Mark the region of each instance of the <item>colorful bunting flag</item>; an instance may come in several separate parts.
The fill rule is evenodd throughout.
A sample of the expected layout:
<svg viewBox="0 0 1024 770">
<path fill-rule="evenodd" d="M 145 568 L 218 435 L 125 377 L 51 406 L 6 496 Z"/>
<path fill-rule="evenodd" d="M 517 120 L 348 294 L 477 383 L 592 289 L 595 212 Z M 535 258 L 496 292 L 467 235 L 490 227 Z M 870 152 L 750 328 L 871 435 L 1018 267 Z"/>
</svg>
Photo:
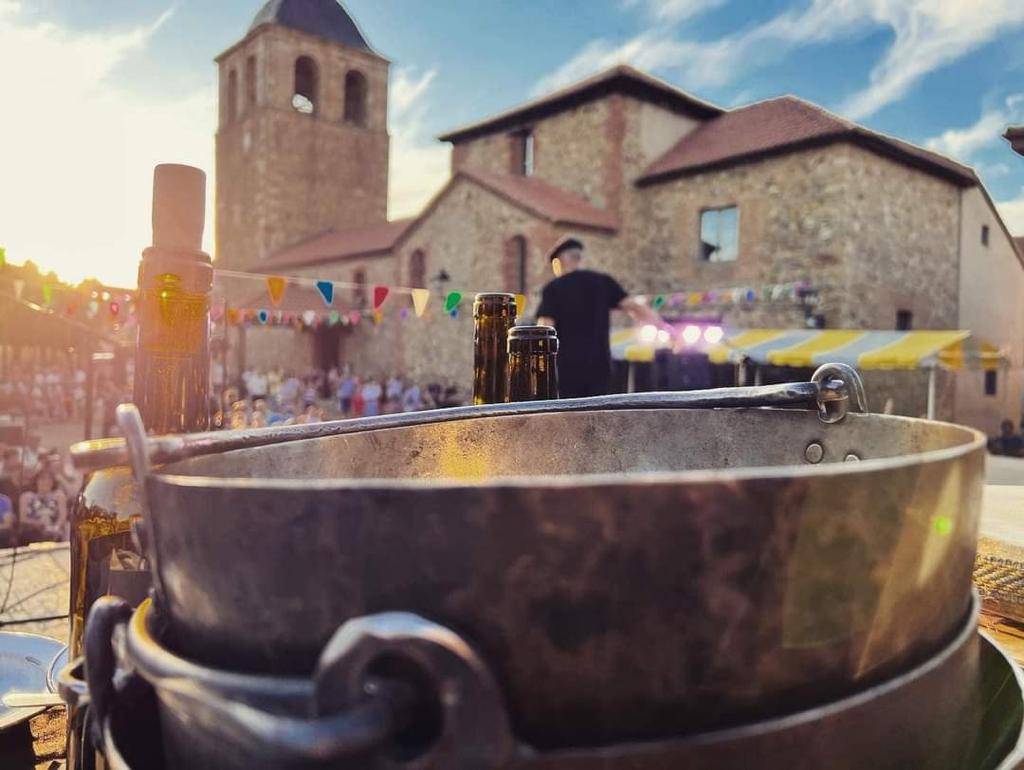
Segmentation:
<svg viewBox="0 0 1024 770">
<path fill-rule="evenodd" d="M 423 316 L 430 298 L 430 292 L 426 289 L 418 288 L 416 289 L 412 289 L 412 298 L 416 315 L 418 319 Z"/>
<path fill-rule="evenodd" d="M 661 309 L 666 303 L 666 299 L 664 295 L 659 295 L 654 298 L 652 305 L 653 310 L 657 311 Z"/>
<path fill-rule="evenodd" d="M 445 303 L 445 309 L 447 313 L 452 314 L 452 311 L 457 310 L 463 296 L 461 292 L 453 291 L 447 295 Z M 452 315 L 452 317 L 456 317 L 456 315 Z"/>
<path fill-rule="evenodd" d="M 340 317 L 338 312 L 332 310 L 328 316 L 328 321 L 331 326 L 339 324 Z"/>
<path fill-rule="evenodd" d="M 358 324 L 361 319 L 361 315 L 360 311 L 356 310 L 352 310 L 349 314 L 349 319 L 351 324 L 354 325 Z"/>
<path fill-rule="evenodd" d="M 334 297 L 334 284 L 330 281 L 321 280 L 316 282 L 316 287 L 326 305 L 328 306 L 332 305 Z"/>
<path fill-rule="evenodd" d="M 400 314 L 400 320 L 404 321 L 408 320 L 410 313 L 409 308 L 406 307 L 401 309 Z"/>
<path fill-rule="evenodd" d="M 271 301 L 274 307 L 279 306 L 284 296 L 286 284 L 286 278 L 279 276 L 266 276 L 266 282 Z"/>
<path fill-rule="evenodd" d="M 262 309 L 257 312 L 257 317 L 260 323 L 264 325 L 268 323 L 270 316 L 267 310 Z"/>
<path fill-rule="evenodd" d="M 302 315 L 302 320 L 306 326 L 312 326 L 317 319 L 317 313 L 313 310 L 306 310 Z"/>
<path fill-rule="evenodd" d="M 42 293 L 43 301 L 44 305 L 48 306 L 52 305 L 53 289 L 52 285 L 44 284 L 42 287 Z"/>
<path fill-rule="evenodd" d="M 6 252 L 4 247 L 0 247 L 0 268 L 3 268 L 6 262 Z"/>
<path fill-rule="evenodd" d="M 387 286 L 375 285 L 373 288 L 373 307 L 374 311 L 380 311 L 391 290 Z"/>
</svg>

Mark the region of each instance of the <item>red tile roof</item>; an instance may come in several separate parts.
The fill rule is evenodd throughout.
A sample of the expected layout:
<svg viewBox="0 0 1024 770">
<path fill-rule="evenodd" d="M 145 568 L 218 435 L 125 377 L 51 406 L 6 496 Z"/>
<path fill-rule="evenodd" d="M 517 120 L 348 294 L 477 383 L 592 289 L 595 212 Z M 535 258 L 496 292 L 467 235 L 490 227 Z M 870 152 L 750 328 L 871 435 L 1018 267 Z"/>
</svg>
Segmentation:
<svg viewBox="0 0 1024 770">
<path fill-rule="evenodd" d="M 270 256 L 260 269 L 283 269 L 309 266 L 361 256 L 387 253 L 415 220 L 410 218 L 367 226 L 328 231 L 285 248 Z"/>
<path fill-rule="evenodd" d="M 532 177 L 526 177 L 467 168 L 461 168 L 455 176 L 463 176 L 516 205 L 554 224 L 586 227 L 603 230 L 614 231 L 619 227 L 618 219 L 612 212 L 593 206 L 582 197 Z"/>
<path fill-rule="evenodd" d="M 439 137 L 440 140 L 456 143 L 484 135 L 520 126 L 614 93 L 626 93 L 660 105 L 670 111 L 705 119 L 721 114 L 723 109 L 690 95 L 661 80 L 627 65 L 618 65 L 584 80 L 510 110 L 449 132 Z"/>
<path fill-rule="evenodd" d="M 865 128 L 831 113 L 818 106 L 791 96 L 784 96 L 732 110 L 703 124 L 680 140 L 674 147 L 650 165 L 639 181 L 643 184 L 757 159 L 770 155 L 837 141 L 850 141 L 963 186 L 976 185 L 977 179 L 972 170 L 941 155 Z"/>
</svg>

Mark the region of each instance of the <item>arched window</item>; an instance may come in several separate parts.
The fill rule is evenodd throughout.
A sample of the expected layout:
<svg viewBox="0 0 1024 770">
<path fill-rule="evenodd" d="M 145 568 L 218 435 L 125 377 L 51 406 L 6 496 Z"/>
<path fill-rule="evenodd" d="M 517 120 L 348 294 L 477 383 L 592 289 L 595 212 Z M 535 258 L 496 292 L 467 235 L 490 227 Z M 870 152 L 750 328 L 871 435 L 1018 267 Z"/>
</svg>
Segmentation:
<svg viewBox="0 0 1024 770">
<path fill-rule="evenodd" d="M 426 288 L 426 257 L 425 252 L 421 249 L 416 249 L 410 257 L 409 266 L 409 286 L 413 288 Z"/>
<path fill-rule="evenodd" d="M 355 308 L 360 309 L 364 308 L 367 304 L 366 279 L 365 269 L 359 268 L 353 272 L 353 283 L 357 285 L 353 290 L 353 299 Z"/>
<path fill-rule="evenodd" d="M 256 60 L 255 56 L 250 55 L 246 60 L 245 71 L 245 77 L 246 111 L 251 110 L 256 104 L 257 87 Z"/>
<path fill-rule="evenodd" d="M 510 239 L 506 245 L 504 272 L 505 285 L 510 292 L 527 295 L 529 287 L 529 255 L 528 244 L 524 236 L 518 235 Z"/>
<path fill-rule="evenodd" d="M 228 75 L 227 102 L 227 121 L 231 123 L 235 122 L 238 116 L 238 76 L 236 70 L 232 69 Z"/>
<path fill-rule="evenodd" d="M 292 105 L 295 110 L 304 114 L 312 114 L 316 112 L 316 108 L 318 96 L 318 77 L 317 66 L 314 60 L 307 56 L 301 56 L 295 61 L 294 92 L 292 99 Z"/>
<path fill-rule="evenodd" d="M 344 121 L 360 126 L 365 126 L 367 118 L 367 82 L 365 77 L 360 71 L 351 70 L 345 75 Z"/>
</svg>

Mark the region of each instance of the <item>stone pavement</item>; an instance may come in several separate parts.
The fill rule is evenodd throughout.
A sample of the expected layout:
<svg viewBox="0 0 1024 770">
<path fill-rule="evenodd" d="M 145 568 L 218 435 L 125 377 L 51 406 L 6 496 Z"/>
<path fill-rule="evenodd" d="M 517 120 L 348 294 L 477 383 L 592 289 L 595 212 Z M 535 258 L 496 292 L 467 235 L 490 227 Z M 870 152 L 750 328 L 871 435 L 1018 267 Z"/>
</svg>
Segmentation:
<svg viewBox="0 0 1024 770">
<path fill-rule="evenodd" d="M 69 585 L 70 563 L 68 543 L 41 543 L 16 549 L 0 549 L 0 629 L 45 634 L 66 643 L 68 635 L 68 621 L 66 617 L 56 620 L 29 622 L 19 622 L 15 625 L 5 625 L 10 622 L 27 621 L 37 618 L 68 615 L 70 589 Z"/>
</svg>

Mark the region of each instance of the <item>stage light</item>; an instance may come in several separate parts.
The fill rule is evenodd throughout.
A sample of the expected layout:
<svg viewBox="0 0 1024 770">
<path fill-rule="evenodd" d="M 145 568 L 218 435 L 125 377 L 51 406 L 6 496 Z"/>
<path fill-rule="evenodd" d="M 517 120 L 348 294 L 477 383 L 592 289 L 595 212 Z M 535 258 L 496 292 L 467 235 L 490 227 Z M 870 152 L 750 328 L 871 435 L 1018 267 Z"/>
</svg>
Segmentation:
<svg viewBox="0 0 1024 770">
<path fill-rule="evenodd" d="M 645 343 L 649 343 L 654 342 L 658 335 L 658 331 L 656 327 L 652 325 L 645 325 L 640 331 L 640 338 Z"/>
<path fill-rule="evenodd" d="M 709 344 L 718 344 L 724 338 L 724 332 L 721 326 L 709 326 L 704 331 L 704 340 Z"/>
<path fill-rule="evenodd" d="M 688 325 L 683 329 L 682 336 L 683 340 L 687 345 L 692 345 L 698 342 L 701 337 L 701 328 L 695 325 Z"/>
</svg>

